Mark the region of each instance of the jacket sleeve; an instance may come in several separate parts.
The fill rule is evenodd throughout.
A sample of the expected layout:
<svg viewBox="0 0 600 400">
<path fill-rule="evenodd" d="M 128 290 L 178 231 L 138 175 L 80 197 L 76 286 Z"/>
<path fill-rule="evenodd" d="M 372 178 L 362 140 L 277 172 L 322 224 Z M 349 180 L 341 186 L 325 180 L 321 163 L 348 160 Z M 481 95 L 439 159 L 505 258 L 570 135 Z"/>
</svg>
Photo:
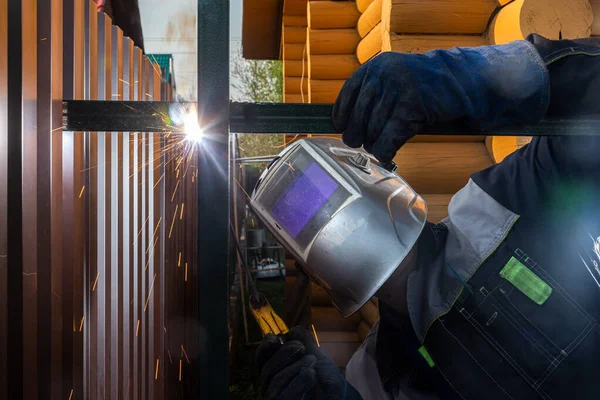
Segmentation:
<svg viewBox="0 0 600 400">
<path fill-rule="evenodd" d="M 567 193 L 575 194 L 580 189 L 587 195 L 598 196 L 598 184 L 600 173 L 600 136 L 566 136 L 564 137 L 537 137 L 532 139 L 531 143 L 506 158 L 503 162 L 473 175 L 473 180 L 485 191 L 510 210 L 520 215 L 532 216 L 551 206 Z M 550 77 L 550 103 L 545 117 L 559 118 L 564 117 L 583 117 L 600 114 L 600 101 L 598 97 L 600 90 L 600 38 L 592 38 L 572 40 L 548 40 L 538 35 L 530 35 L 526 40 L 532 43 L 546 64 Z"/>
</svg>

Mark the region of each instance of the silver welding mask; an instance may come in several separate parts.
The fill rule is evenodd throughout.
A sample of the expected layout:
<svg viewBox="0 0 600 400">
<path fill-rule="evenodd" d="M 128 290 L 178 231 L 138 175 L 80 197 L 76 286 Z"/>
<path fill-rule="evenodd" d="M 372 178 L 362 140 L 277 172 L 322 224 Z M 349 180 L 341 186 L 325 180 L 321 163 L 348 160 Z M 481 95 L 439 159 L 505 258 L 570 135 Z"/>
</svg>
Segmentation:
<svg viewBox="0 0 600 400">
<path fill-rule="evenodd" d="M 417 240 L 426 222 L 427 208 L 425 201 L 397 174 L 382 167 L 377 160 L 364 151 L 347 147 L 340 139 L 320 137 L 301 140 L 286 148 L 265 170 L 257 183 L 251 198 L 251 208 L 296 259 L 311 278 L 325 288 L 344 317 L 350 316 L 369 300 L 403 261 Z"/>
</svg>

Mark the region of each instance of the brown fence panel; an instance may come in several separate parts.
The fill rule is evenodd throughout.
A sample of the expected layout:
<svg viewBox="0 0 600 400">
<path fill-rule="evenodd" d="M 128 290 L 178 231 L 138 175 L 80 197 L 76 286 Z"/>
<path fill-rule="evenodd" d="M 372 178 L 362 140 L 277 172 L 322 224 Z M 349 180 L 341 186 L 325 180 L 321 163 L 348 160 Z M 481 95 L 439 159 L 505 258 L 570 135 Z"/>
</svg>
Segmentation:
<svg viewBox="0 0 600 400">
<path fill-rule="evenodd" d="M 175 91 L 162 79 L 158 68 L 89 0 L 24 0 L 17 2 L 0 1 L 0 351 L 4 356 L 0 362 L 0 398 L 40 399 L 174 399 L 194 396 L 195 386 L 193 375 L 199 334 L 196 321 L 197 303 L 196 226 L 196 170 L 195 145 L 184 141 L 181 132 L 170 133 L 108 132 L 62 132 L 62 100 L 173 100 Z"/>
</svg>

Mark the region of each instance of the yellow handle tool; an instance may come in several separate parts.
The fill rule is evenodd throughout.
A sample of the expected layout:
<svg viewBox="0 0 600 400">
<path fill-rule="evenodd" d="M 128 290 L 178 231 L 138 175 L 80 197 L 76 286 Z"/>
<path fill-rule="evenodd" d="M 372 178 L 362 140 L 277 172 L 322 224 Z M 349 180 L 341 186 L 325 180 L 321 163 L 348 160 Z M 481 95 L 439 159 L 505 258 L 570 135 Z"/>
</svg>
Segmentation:
<svg viewBox="0 0 600 400">
<path fill-rule="evenodd" d="M 261 293 L 256 292 L 250 296 L 250 309 L 255 319 L 259 325 L 263 335 L 264 336 L 271 333 L 277 336 L 282 336 L 288 333 L 289 329 L 280 317 L 276 314 L 265 296 Z"/>
</svg>

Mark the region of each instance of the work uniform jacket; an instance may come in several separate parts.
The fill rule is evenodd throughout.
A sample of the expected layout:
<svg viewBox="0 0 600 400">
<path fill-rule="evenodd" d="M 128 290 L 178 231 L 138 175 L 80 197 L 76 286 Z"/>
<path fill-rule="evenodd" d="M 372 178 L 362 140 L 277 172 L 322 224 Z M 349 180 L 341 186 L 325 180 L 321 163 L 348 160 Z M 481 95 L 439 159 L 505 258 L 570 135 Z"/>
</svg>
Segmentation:
<svg viewBox="0 0 600 400">
<path fill-rule="evenodd" d="M 449 217 L 439 224 L 426 226 L 419 248 L 436 249 L 429 253 L 419 252 L 417 269 L 408 278 L 409 317 L 403 317 L 385 304 L 380 303 L 380 320 L 347 366 L 346 378 L 367 399 L 599 399 L 600 392 L 600 137 L 537 137 L 500 163 L 472 175 L 467 185 L 452 198 L 448 208 Z M 546 117 L 600 115 L 600 39 L 550 41 L 534 35 L 526 38 L 537 50 L 550 75 L 551 97 Z"/>
</svg>

